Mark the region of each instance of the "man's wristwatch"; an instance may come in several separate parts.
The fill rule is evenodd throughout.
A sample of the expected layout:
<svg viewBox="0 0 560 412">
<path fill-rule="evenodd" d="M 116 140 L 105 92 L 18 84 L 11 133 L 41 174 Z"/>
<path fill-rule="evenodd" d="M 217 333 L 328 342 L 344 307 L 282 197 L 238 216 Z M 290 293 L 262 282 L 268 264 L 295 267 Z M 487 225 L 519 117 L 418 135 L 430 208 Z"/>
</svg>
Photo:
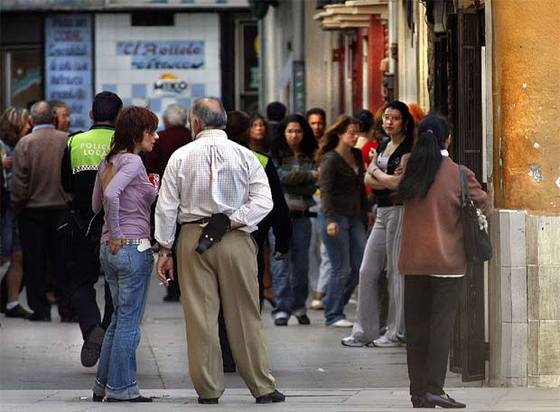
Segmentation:
<svg viewBox="0 0 560 412">
<path fill-rule="evenodd" d="M 172 257 L 172 255 L 171 251 L 159 251 L 158 254 L 159 257 Z"/>
</svg>

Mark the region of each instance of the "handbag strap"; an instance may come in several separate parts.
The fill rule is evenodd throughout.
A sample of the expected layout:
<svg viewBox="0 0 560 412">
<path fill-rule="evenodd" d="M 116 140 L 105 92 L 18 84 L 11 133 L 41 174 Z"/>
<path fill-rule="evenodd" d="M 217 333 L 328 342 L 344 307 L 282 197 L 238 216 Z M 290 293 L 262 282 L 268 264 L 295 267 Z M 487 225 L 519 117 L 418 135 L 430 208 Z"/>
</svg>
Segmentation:
<svg viewBox="0 0 560 412">
<path fill-rule="evenodd" d="M 466 203 L 469 198 L 468 190 L 464 168 L 462 165 L 459 165 L 460 182 L 461 190 L 461 200 L 463 205 Z"/>
</svg>

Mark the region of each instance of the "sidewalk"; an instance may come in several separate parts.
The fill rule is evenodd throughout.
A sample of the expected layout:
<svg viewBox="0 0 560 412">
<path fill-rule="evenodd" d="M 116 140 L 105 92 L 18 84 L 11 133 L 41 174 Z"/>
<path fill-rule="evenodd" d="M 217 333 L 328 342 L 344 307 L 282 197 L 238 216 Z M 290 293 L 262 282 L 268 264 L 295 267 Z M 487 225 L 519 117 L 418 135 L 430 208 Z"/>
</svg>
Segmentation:
<svg viewBox="0 0 560 412">
<path fill-rule="evenodd" d="M 238 374 L 226 374 L 225 384 L 227 389 L 218 406 L 198 405 L 188 372 L 183 314 L 180 303 L 162 303 L 164 291 L 154 278 L 152 282 L 138 355 L 138 379 L 143 395 L 159 397 L 153 404 L 99 404 L 91 402 L 91 387 L 96 373 L 96 368 L 83 368 L 78 360 L 82 342 L 78 324 L 61 324 L 53 308 L 53 323 L 34 323 L 17 319 L 0 318 L 0 412 L 43 411 L 53 412 L 110 410 L 165 411 L 200 410 L 204 409 L 230 411 L 250 410 L 339 412 L 402 410 L 411 409 L 408 390 L 405 348 L 347 348 L 340 345 L 340 339 L 349 333 L 348 329 L 325 328 L 321 311 L 310 311 L 311 326 L 301 326 L 292 318 L 288 327 L 274 327 L 270 315 L 270 307 L 266 306 L 263 321 L 272 371 L 280 390 L 287 395 L 287 403 L 272 405 L 256 405 Z M 471 411 L 530 411 L 537 410 L 560 411 L 560 390 L 481 388 L 482 382 L 462 383 L 458 375 L 449 373 L 446 384 L 449 393 L 458 400 L 466 402 Z M 351 320 L 354 316 L 354 308 L 349 306 L 346 311 Z"/>
</svg>

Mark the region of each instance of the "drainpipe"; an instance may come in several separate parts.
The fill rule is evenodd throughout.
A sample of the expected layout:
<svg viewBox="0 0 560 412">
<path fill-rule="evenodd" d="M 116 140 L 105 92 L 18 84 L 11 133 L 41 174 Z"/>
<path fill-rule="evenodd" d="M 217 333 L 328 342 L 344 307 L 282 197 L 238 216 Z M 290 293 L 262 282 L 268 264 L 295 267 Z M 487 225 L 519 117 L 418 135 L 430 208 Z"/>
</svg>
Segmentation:
<svg viewBox="0 0 560 412">
<path fill-rule="evenodd" d="M 398 27 L 399 21 L 397 0 L 389 0 L 388 5 L 388 23 L 389 27 L 388 34 L 389 51 L 388 60 L 388 72 L 385 77 L 385 83 L 388 90 L 388 100 L 391 101 L 397 99 L 397 85 L 398 75 L 397 77 L 398 69 L 397 65 L 398 51 Z"/>
</svg>

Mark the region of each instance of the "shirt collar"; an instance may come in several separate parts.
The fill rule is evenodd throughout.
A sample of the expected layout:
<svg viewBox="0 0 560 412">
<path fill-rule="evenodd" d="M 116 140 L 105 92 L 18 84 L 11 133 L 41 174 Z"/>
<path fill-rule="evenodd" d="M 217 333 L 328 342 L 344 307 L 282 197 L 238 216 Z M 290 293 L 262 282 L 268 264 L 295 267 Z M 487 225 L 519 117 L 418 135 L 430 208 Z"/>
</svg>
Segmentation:
<svg viewBox="0 0 560 412">
<path fill-rule="evenodd" d="M 440 151 L 442 156 L 447 157 L 449 157 L 449 153 L 448 150 L 444 149 L 443 149 Z"/>
<path fill-rule="evenodd" d="M 207 130 L 202 130 L 195 138 L 195 140 L 206 137 L 220 138 L 224 138 L 227 139 L 227 135 L 224 130 L 218 129 L 205 129 Z"/>
<path fill-rule="evenodd" d="M 52 124 L 41 124 L 33 127 L 32 132 L 34 132 L 41 129 L 53 129 L 56 127 Z"/>
</svg>

